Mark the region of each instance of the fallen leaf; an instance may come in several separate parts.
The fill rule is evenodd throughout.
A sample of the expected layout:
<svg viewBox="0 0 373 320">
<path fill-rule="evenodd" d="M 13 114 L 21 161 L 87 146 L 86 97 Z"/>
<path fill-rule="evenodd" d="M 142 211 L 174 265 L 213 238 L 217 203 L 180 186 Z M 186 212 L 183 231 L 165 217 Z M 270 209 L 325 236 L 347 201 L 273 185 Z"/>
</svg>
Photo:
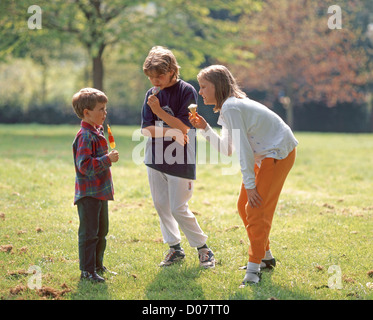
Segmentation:
<svg viewBox="0 0 373 320">
<path fill-rule="evenodd" d="M 343 275 L 342 279 L 343 279 L 344 282 L 351 283 L 355 283 L 356 281 L 352 278 L 346 277 L 348 276 Z"/>
<path fill-rule="evenodd" d="M 320 265 L 316 265 L 315 268 L 320 271 L 321 271 L 325 268 L 324 267 Z"/>
<path fill-rule="evenodd" d="M 319 286 L 314 286 L 314 288 L 318 290 L 319 289 L 329 288 L 329 286 L 327 285 L 323 285 Z"/>
<path fill-rule="evenodd" d="M 61 291 L 58 290 L 51 287 L 47 287 L 43 286 L 42 288 L 37 290 L 38 295 L 43 296 L 41 297 L 46 297 L 50 296 L 54 298 L 55 299 L 59 299 L 60 297 L 61 296 L 68 292 L 72 291 L 69 289 L 68 288 Z"/>
<path fill-rule="evenodd" d="M 334 206 L 326 203 L 322 206 L 330 209 L 334 209 Z"/>
<path fill-rule="evenodd" d="M 22 247 L 19 249 L 20 253 L 25 253 L 29 250 L 28 249 L 25 245 L 24 247 Z"/>
<path fill-rule="evenodd" d="M 229 227 L 224 230 L 227 231 L 238 229 L 240 227 L 238 225 L 234 225 L 234 226 Z"/>
<path fill-rule="evenodd" d="M 15 276 L 24 275 L 28 275 L 28 272 L 27 271 L 22 269 L 22 270 L 13 271 L 9 271 L 7 274 L 9 275 L 7 276 Z"/>
<path fill-rule="evenodd" d="M 10 293 L 13 295 L 16 295 L 21 292 L 27 289 L 25 286 L 21 285 L 17 285 L 16 287 L 10 289 Z"/>
<path fill-rule="evenodd" d="M 0 251 L 5 252 L 11 252 L 13 248 L 13 245 L 9 245 L 11 244 L 7 245 L 1 245 L 0 247 Z"/>
</svg>

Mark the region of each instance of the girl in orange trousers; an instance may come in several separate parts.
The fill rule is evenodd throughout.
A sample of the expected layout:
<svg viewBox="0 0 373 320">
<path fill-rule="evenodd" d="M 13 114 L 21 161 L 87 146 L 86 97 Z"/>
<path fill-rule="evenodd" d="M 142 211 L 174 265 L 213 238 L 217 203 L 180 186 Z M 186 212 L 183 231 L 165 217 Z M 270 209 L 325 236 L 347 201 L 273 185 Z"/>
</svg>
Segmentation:
<svg viewBox="0 0 373 320">
<path fill-rule="evenodd" d="M 244 183 L 242 185 L 237 204 L 239 214 L 244 224 L 250 241 L 249 256 L 249 262 L 260 264 L 260 268 L 271 268 L 275 266 L 275 261 L 270 250 L 269 242 L 269 236 L 272 224 L 272 220 L 284 182 L 288 174 L 294 163 L 296 154 L 296 150 L 294 149 L 284 160 L 277 160 L 273 158 L 265 158 L 262 162 L 260 168 L 255 164 L 255 171 L 256 177 L 255 181 L 257 190 L 263 200 L 259 207 L 248 205 L 248 198 Z M 257 268 L 254 272 L 259 272 Z M 251 278 L 249 274 L 247 278 Z"/>
<path fill-rule="evenodd" d="M 238 201 L 238 210 L 247 232 L 250 242 L 249 259 L 242 285 L 249 283 L 258 283 L 261 278 L 260 268 L 271 268 L 275 266 L 275 260 L 269 247 L 269 237 L 273 217 L 281 191 L 287 176 L 295 161 L 297 141 L 288 125 L 276 114 L 263 105 L 248 98 L 244 92 L 240 90 L 233 76 L 225 66 L 213 65 L 200 71 L 197 77 L 200 87 L 199 93 L 203 98 L 205 105 L 214 105 L 214 112 L 220 112 L 218 123 L 222 126 L 221 136 L 220 137 L 198 113 L 194 116 L 190 115 L 190 121 L 194 127 L 201 129 L 201 134 L 223 154 L 230 156 L 235 149 L 239 158 L 243 181 Z"/>
</svg>

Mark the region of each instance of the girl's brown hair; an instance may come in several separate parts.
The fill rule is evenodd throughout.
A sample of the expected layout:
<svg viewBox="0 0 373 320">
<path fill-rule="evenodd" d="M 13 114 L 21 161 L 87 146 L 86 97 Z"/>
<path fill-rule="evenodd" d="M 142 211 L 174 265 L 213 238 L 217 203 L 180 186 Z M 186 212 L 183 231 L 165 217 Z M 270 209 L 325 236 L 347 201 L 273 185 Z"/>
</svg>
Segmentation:
<svg viewBox="0 0 373 320">
<path fill-rule="evenodd" d="M 79 118 L 83 120 L 84 114 L 83 115 L 84 109 L 93 110 L 95 107 L 97 103 L 107 103 L 108 99 L 106 95 L 101 91 L 93 88 L 83 88 L 73 96 L 72 100 L 72 104 L 74 111 Z"/>
<path fill-rule="evenodd" d="M 221 65 L 212 65 L 201 70 L 197 76 L 197 80 L 203 79 L 207 81 L 212 83 L 215 87 L 215 96 L 217 103 L 213 110 L 216 112 L 220 111 L 225 100 L 232 96 L 238 98 L 243 98 L 248 97 L 239 87 L 235 79 L 229 70 L 225 66 Z"/>
<path fill-rule="evenodd" d="M 146 76 L 150 76 L 155 74 L 158 75 L 165 74 L 173 70 L 175 79 L 179 79 L 179 72 L 180 66 L 179 66 L 175 57 L 171 50 L 161 46 L 154 46 L 150 51 L 143 65 L 143 70 Z"/>
</svg>

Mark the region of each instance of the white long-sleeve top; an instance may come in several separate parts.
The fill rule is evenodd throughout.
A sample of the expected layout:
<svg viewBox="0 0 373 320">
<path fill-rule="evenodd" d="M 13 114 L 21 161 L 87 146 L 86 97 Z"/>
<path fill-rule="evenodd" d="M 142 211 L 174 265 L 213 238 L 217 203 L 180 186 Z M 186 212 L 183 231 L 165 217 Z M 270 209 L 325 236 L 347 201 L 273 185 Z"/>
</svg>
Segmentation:
<svg viewBox="0 0 373 320">
<path fill-rule="evenodd" d="M 225 155 L 230 156 L 234 150 L 238 153 L 244 185 L 246 189 L 253 189 L 256 187 L 255 182 L 255 174 L 254 169 L 255 163 L 260 167 L 261 161 L 268 157 L 280 160 L 286 158 L 291 151 L 299 144 L 294 136 L 290 128 L 278 115 L 262 104 L 248 98 L 241 99 L 233 97 L 229 97 L 224 103 L 221 109 L 218 124 L 222 126 L 221 137 L 208 125 L 201 133 L 217 150 Z"/>
</svg>

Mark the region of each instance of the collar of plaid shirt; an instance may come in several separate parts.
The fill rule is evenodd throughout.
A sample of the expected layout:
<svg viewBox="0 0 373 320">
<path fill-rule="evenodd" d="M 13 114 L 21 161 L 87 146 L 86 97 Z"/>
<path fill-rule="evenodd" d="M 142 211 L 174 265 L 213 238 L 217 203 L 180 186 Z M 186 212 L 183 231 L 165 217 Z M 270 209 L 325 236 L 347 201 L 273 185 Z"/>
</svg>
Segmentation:
<svg viewBox="0 0 373 320">
<path fill-rule="evenodd" d="M 98 135 L 101 134 L 103 134 L 104 130 L 103 126 L 101 125 L 100 125 L 96 127 L 93 126 L 83 120 L 81 122 L 81 127 L 89 130 L 93 132 Z"/>
</svg>

